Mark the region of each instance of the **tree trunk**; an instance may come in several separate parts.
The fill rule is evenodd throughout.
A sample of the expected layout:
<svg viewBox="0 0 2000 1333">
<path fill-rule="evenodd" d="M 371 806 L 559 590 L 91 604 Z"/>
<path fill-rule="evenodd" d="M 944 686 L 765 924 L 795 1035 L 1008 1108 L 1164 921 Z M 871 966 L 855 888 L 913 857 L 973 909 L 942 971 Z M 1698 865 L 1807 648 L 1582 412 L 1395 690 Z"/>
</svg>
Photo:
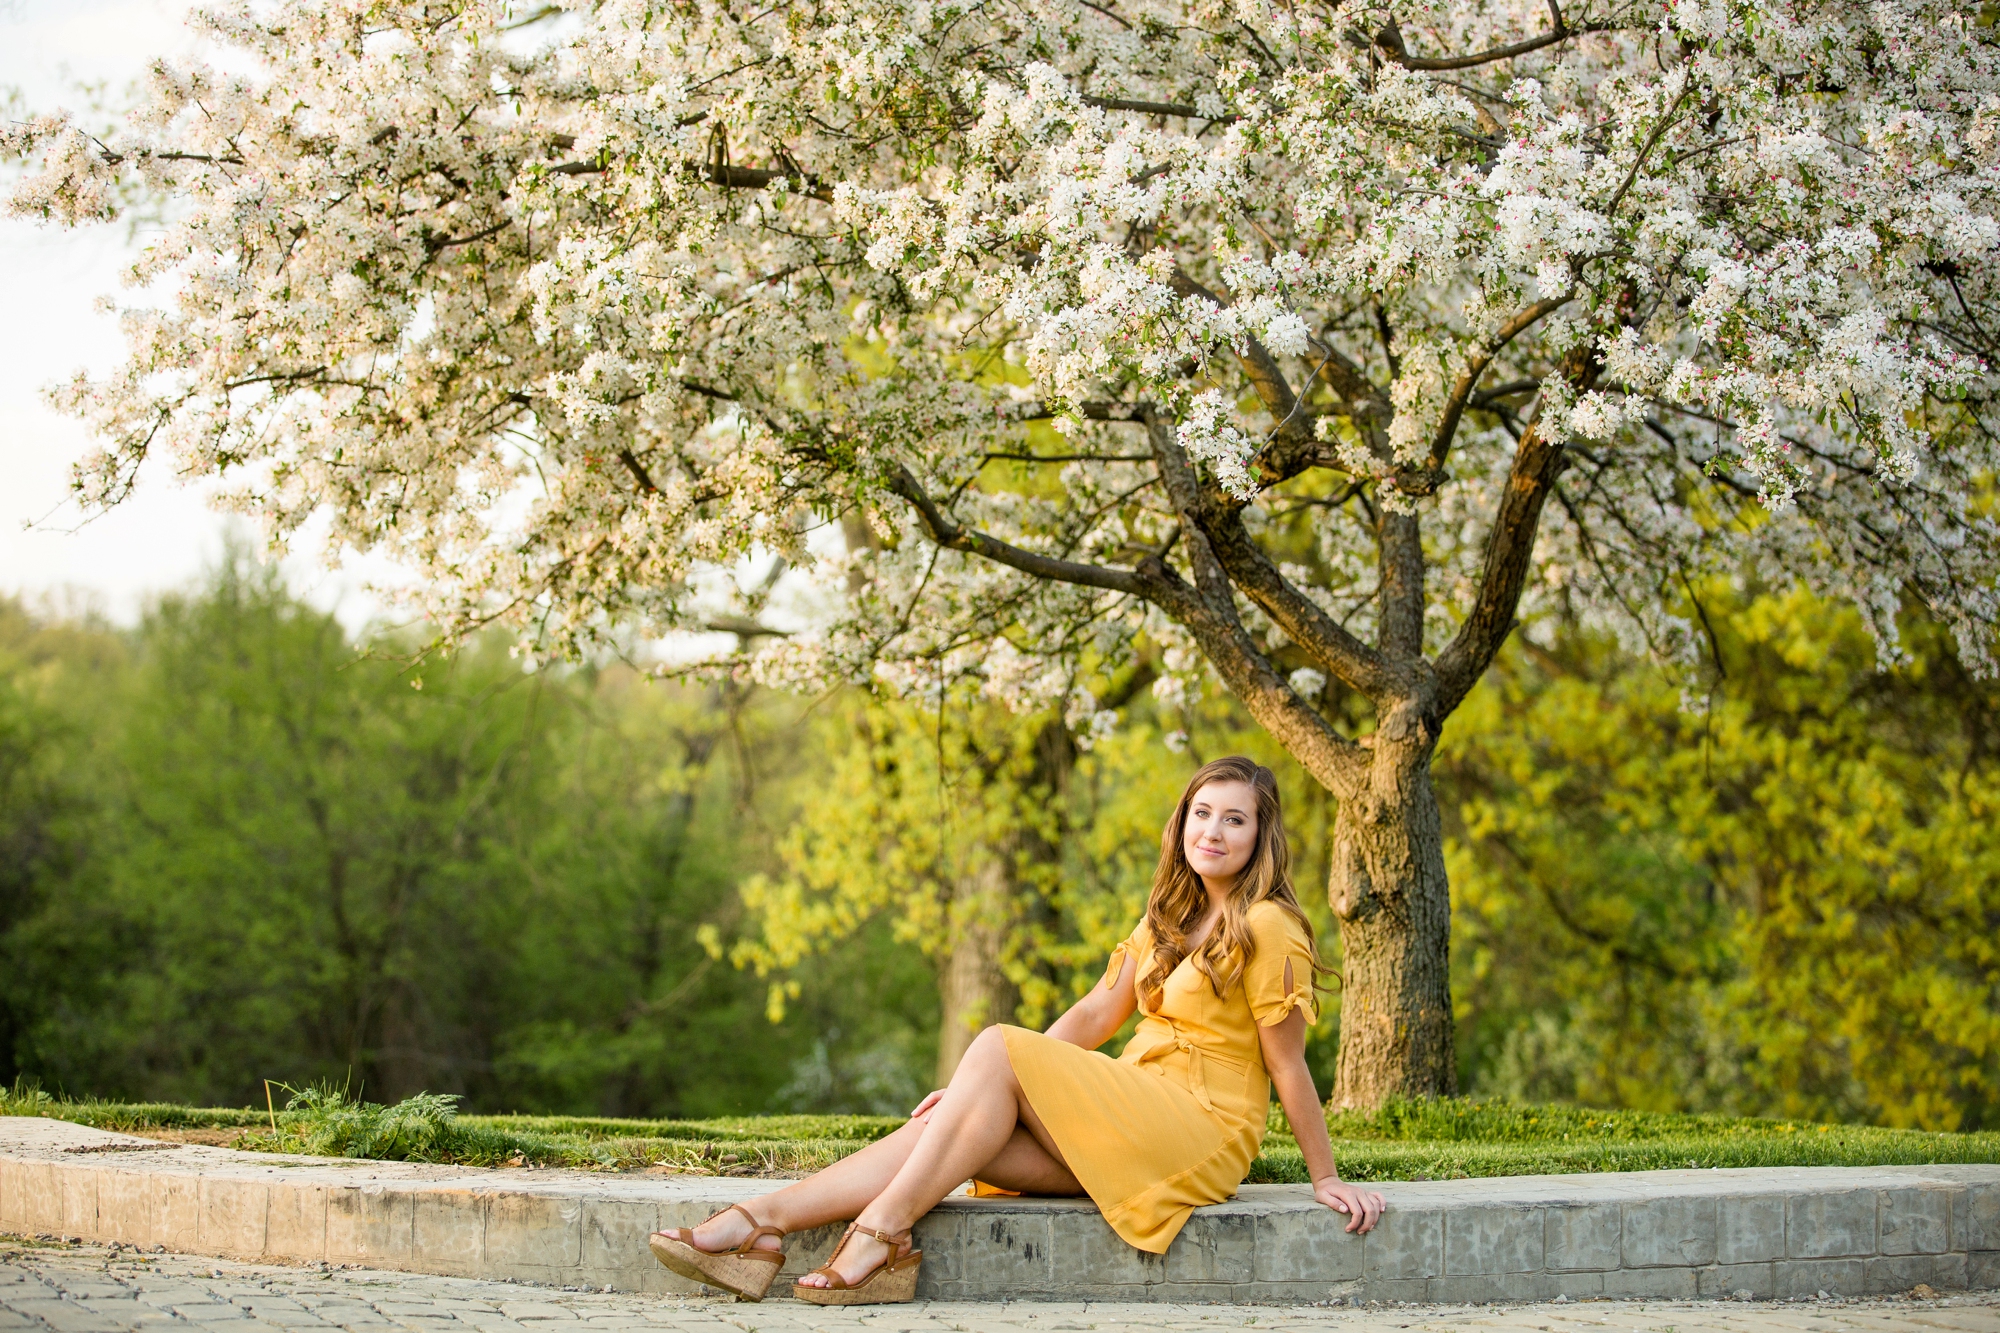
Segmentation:
<svg viewBox="0 0 2000 1333">
<path fill-rule="evenodd" d="M 1392 1096 L 1450 1096 L 1457 1092 L 1453 1017 L 1449 981 L 1450 908 L 1439 809 L 1430 773 L 1430 745 L 1391 745 L 1379 740 L 1371 781 L 1362 795 L 1342 803 L 1336 815 L 1329 900 L 1340 927 L 1344 956 L 1339 1050 L 1333 1101 L 1337 1109 L 1374 1109 Z"/>
<path fill-rule="evenodd" d="M 952 941 L 939 972 L 941 1020 L 935 1086 L 944 1087 L 975 1036 L 988 1024 L 1012 1021 L 1020 995 L 999 965 L 1011 895 L 1002 863 L 993 857 L 958 883 L 952 910 Z"/>
</svg>

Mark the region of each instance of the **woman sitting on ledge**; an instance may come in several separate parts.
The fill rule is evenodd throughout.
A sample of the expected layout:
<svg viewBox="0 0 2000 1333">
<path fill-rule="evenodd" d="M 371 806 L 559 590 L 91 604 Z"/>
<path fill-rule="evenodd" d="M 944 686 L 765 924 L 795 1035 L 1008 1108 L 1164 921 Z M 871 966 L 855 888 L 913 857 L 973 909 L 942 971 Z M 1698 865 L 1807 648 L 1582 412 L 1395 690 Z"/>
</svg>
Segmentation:
<svg viewBox="0 0 2000 1333">
<path fill-rule="evenodd" d="M 990 1026 L 975 1039 L 945 1089 L 925 1097 L 907 1126 L 808 1178 L 718 1214 L 698 1226 L 654 1233 L 650 1245 L 661 1262 L 682 1275 L 754 1300 L 762 1297 L 782 1264 L 781 1239 L 787 1233 L 854 1218 L 828 1262 L 794 1284 L 797 1297 L 822 1305 L 913 1300 L 922 1253 L 912 1248 L 911 1225 L 969 1178 L 1004 1192 L 1046 1196 L 1089 1195 L 1116 1233 L 1139 1250 L 1163 1254 L 1194 1208 L 1233 1196 L 1262 1143 L 1273 1083 L 1294 1130 L 1319 1202 L 1350 1216 L 1348 1232 L 1367 1232 L 1384 1209 L 1382 1196 L 1339 1180 L 1317 1093 L 1302 1056 L 1319 964 L 1312 931 L 1295 898 L 1275 776 L 1249 759 L 1230 756 L 1197 771 L 1168 821 L 1144 918 L 1112 955 L 1103 980 L 1042 1034 L 1012 1026 Z M 1117 1060 L 1095 1051 L 1136 1009 L 1143 1014 L 1135 1034 Z"/>
</svg>

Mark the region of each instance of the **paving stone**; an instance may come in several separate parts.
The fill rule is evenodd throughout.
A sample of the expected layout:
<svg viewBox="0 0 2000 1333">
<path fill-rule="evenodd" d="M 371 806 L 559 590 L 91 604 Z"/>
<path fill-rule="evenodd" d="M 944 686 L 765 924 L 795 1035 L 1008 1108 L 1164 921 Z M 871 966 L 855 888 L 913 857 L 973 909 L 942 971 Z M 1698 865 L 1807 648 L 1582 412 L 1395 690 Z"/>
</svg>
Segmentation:
<svg viewBox="0 0 2000 1333">
<path fill-rule="evenodd" d="M 329 1191 L 327 1199 L 327 1260 L 334 1262 L 373 1263 L 405 1263 L 410 1259 L 414 1245 L 414 1194 L 404 1191 L 364 1185 Z"/>
<path fill-rule="evenodd" d="M 1815 1296 L 1821 1290 L 1838 1295 L 1859 1295 L 1866 1289 L 1865 1263 L 1861 1260 L 1849 1258 L 1787 1263 L 1778 1266 L 1776 1295 L 1780 1298 Z"/>
<path fill-rule="evenodd" d="M 1365 1238 L 1363 1263 L 1365 1279 L 1372 1285 L 1379 1281 L 1426 1279 L 1441 1275 L 1443 1264 L 1444 1213 L 1434 1210 L 1396 1210 L 1383 1213 L 1377 1225 Z"/>
<path fill-rule="evenodd" d="M 1325 1208 L 1300 1219 L 1269 1213 L 1256 1217 L 1253 1279 L 1269 1283 L 1314 1282 L 1324 1286 L 1353 1281 L 1362 1277 L 1365 1236 L 1345 1231 L 1346 1217 Z M 1094 1272 L 1108 1261 L 1114 1265 L 1122 1255 L 1141 1256 L 1131 1267 L 1138 1282 L 1154 1281 L 1152 1257 L 1125 1244 L 1106 1226 L 1101 1226 L 1100 1252 L 1111 1253 L 1088 1258 Z"/>
<path fill-rule="evenodd" d="M 1952 1191 L 1935 1188 L 1913 1188 L 1881 1191 L 1878 1197 L 1879 1254 L 1888 1255 L 1935 1254 L 1949 1249 Z"/>
<path fill-rule="evenodd" d="M 286 1181 L 268 1191 L 265 1254 L 274 1257 L 322 1262 L 327 1256 L 328 1191 L 324 1186 L 302 1181 Z"/>
<path fill-rule="evenodd" d="M 1622 1204 L 1621 1229 L 1622 1267 L 1628 1270 L 1655 1267 L 1692 1268 L 1717 1262 L 1717 1207 L 1714 1198 L 1666 1197 L 1628 1201 Z M 1692 1293 L 1692 1275 L 1688 1287 Z"/>
<path fill-rule="evenodd" d="M 1967 1184 L 1964 1194 L 1954 1199 L 1954 1233 L 1951 1248 L 1968 1252 L 1982 1250 L 2000 1250 L 2000 1182 L 1975 1183 Z"/>
<path fill-rule="evenodd" d="M 432 1190 L 414 1197 L 412 1220 L 412 1263 L 422 1271 L 447 1274 L 479 1272 L 486 1258 L 486 1207 L 489 1200 L 470 1189 Z"/>
<path fill-rule="evenodd" d="M 1600 1293 L 1607 1297 L 1627 1299 L 1692 1299 L 1698 1294 L 1698 1269 L 1690 1267 L 1626 1268 L 1601 1275 Z"/>
<path fill-rule="evenodd" d="M 1545 1223 L 1541 1210 L 1512 1207 L 1473 1207 L 1456 1208 L 1444 1214 L 1444 1275 L 1448 1277 L 1538 1273 L 1545 1267 Z"/>
<path fill-rule="evenodd" d="M 486 1252 L 489 1262 L 496 1267 L 574 1267 L 581 1262 L 583 1202 L 581 1198 L 497 1192 L 485 1201 L 486 1227 Z"/>
<path fill-rule="evenodd" d="M 1240 1212 L 1193 1216 L 1166 1253 L 1166 1281 L 1172 1284 L 1240 1283 L 1250 1279 L 1254 1271 L 1253 1259 L 1257 1220 L 1254 1215 Z M 1057 1287 L 1086 1284 L 1094 1275 L 1074 1261 L 1073 1253 L 1066 1248 L 1052 1267 L 1052 1279 L 1059 1273 L 1062 1279 L 1051 1284 Z"/>
<path fill-rule="evenodd" d="M 1769 1193 L 1765 1195 L 1735 1195 L 1716 1200 L 1716 1262 L 1721 1263 L 1761 1263 L 1767 1259 L 1784 1259 L 1784 1195 Z"/>
<path fill-rule="evenodd" d="M 269 1182 L 216 1176 L 200 1179 L 197 1192 L 196 1248 L 206 1253 L 246 1258 L 261 1257 L 265 1251 Z"/>
<path fill-rule="evenodd" d="M 1545 1213 L 1545 1263 L 1549 1270 L 1561 1272 L 1580 1271 L 1603 1271 L 1619 1268 L 1621 1255 L 1620 1237 L 1621 1209 L 1617 1203 L 1593 1203 L 1548 1208 Z"/>
<path fill-rule="evenodd" d="M 1863 1285 L 1859 1294 L 1889 1294 L 1908 1291 L 1920 1284 L 1932 1285 L 1935 1277 L 1935 1259 L 1928 1254 L 1875 1257 L 1865 1261 Z"/>
<path fill-rule="evenodd" d="M 990 1283 L 1002 1283 L 1011 1288 L 1034 1292 L 1048 1292 L 1055 1285 L 1053 1228 L 1048 1213 L 1004 1213 L 996 1211 L 983 1216 L 968 1217 L 960 1222 L 961 1234 L 978 1243 L 980 1260 L 993 1265 L 991 1274 L 981 1274 Z"/>
<path fill-rule="evenodd" d="M 1870 1255 L 1877 1252 L 1877 1227 L 1878 1199 L 1875 1191 L 1855 1190 L 1843 1192 L 1794 1195 L 1787 1202 L 1787 1255 L 1794 1258 L 1815 1258 Z"/>
<path fill-rule="evenodd" d="M 1697 1271 L 1697 1295 L 1706 1298 L 1718 1298 L 1771 1299 L 1776 1293 L 1775 1263 L 1745 1263 L 1717 1265 Z"/>
</svg>

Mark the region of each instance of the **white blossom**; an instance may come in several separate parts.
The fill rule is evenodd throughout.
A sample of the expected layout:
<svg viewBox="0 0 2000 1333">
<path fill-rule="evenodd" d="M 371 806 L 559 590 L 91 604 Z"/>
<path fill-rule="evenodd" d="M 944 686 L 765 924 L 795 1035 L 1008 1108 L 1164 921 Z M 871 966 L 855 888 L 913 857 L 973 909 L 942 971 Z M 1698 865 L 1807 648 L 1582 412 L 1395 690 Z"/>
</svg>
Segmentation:
<svg viewBox="0 0 2000 1333">
<path fill-rule="evenodd" d="M 537 654 L 583 654 L 621 635 L 703 627 L 723 600 L 748 614 L 768 595 L 736 572 L 783 557 L 814 609 L 789 634 L 754 637 L 748 671 L 775 684 L 857 679 L 923 695 L 964 677 L 1010 705 L 1063 708 L 1086 733 L 1112 724 L 1075 694 L 1083 677 L 1159 652 L 1163 705 L 1187 703 L 1225 633 L 1111 580 L 1037 579 L 1026 564 L 1199 576 L 1176 459 L 1266 553 L 1297 602 L 1371 645 L 1381 629 L 1375 543 L 1385 514 L 1418 522 L 1428 570 L 1423 650 L 1441 651 L 1487 588 L 1488 532 L 1536 441 L 1560 446 L 1519 610 L 1553 599 L 1661 646 L 1685 641 L 1658 589 L 1716 571 L 1796 581 L 1860 607 L 1889 651 L 1907 598 L 1925 602 L 1977 667 L 1991 651 L 2000 545 L 1986 496 L 1997 467 L 1991 332 L 2000 326 L 2000 47 L 1967 7 L 1935 0 L 1660 0 L 1575 11 L 1565 40 L 1439 72 L 1415 57 L 1490 53 L 1547 32 L 1544 10 L 1505 2 L 1217 6 L 1170 0 L 938 7 L 925 0 L 834 0 L 804 8 L 565 0 L 557 22 L 528 22 L 498 0 L 241 0 L 192 20 L 224 61 L 159 60 L 123 127 L 101 138 L 54 111 L 0 129 L 0 150 L 28 162 L 7 200 L 13 214 L 83 224 L 162 200 L 165 223 L 132 266 L 124 362 L 51 391 L 102 443 L 75 476 L 86 502 L 115 503 L 154 454 L 181 475 L 222 477 L 229 502 L 282 540 L 324 514 L 336 548 L 377 548 L 422 570 L 420 609 L 457 634 L 500 619 Z M 1316 664 L 1268 677 L 1280 713 L 1350 668 L 1294 625 L 1284 639 Z M 1205 604 L 1255 630 L 1272 614 L 1242 581 Z"/>
</svg>

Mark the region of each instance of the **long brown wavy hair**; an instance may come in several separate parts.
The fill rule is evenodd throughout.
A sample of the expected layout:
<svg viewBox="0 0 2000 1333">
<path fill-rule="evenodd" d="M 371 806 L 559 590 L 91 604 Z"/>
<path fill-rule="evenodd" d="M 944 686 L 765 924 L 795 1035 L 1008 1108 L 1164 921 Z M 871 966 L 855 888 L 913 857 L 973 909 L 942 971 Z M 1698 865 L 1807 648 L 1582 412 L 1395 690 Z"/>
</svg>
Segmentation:
<svg viewBox="0 0 2000 1333">
<path fill-rule="evenodd" d="M 1244 756 L 1229 756 L 1206 763 L 1190 779 L 1162 833 L 1161 853 L 1144 915 L 1153 939 L 1153 956 L 1136 981 L 1142 1008 L 1155 1007 L 1166 980 L 1188 955 L 1186 939 L 1210 907 L 1206 886 L 1187 861 L 1183 843 L 1188 810 L 1195 795 L 1209 783 L 1234 781 L 1250 785 L 1256 794 L 1257 840 L 1251 856 L 1228 892 L 1221 920 L 1194 957 L 1194 965 L 1208 979 L 1218 998 L 1237 982 L 1254 951 L 1245 920 L 1249 907 L 1272 900 L 1297 919 L 1306 934 L 1315 987 L 1319 974 L 1327 970 L 1319 960 L 1313 929 L 1298 903 L 1290 871 L 1290 852 L 1282 817 L 1279 791 L 1273 771 Z"/>
</svg>

